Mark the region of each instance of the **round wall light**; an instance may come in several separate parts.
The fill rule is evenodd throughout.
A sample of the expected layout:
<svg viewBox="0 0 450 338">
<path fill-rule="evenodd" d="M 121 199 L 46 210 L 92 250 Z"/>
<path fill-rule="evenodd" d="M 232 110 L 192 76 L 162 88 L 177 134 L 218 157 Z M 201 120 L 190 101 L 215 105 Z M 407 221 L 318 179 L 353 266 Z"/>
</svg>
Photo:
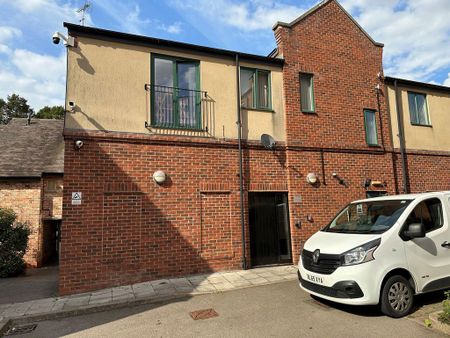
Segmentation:
<svg viewBox="0 0 450 338">
<path fill-rule="evenodd" d="M 306 176 L 306 180 L 308 183 L 313 185 L 313 184 L 317 183 L 318 179 L 317 175 L 314 173 L 310 173 Z"/>
<path fill-rule="evenodd" d="M 157 171 L 155 171 L 153 175 L 153 179 L 157 184 L 161 184 L 165 182 L 166 180 L 166 175 L 163 171 L 159 170 Z"/>
</svg>

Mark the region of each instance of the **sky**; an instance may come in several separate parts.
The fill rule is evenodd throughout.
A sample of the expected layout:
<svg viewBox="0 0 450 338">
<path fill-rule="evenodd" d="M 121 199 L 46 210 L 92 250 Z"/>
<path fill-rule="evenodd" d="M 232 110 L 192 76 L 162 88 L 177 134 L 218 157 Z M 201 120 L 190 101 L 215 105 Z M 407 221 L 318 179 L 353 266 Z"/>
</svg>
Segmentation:
<svg viewBox="0 0 450 338">
<path fill-rule="evenodd" d="M 91 0 L 92 6 L 86 17 L 86 25 L 101 28 L 256 54 L 266 55 L 276 46 L 271 28 L 276 21 L 291 21 L 319 2 L 318 0 L 241 0 Z M 79 24 L 81 16 L 77 11 L 86 0 L 0 0 L 0 99 L 12 93 L 24 96 L 36 111 L 46 105 L 63 105 L 65 92 L 66 51 L 62 44 L 54 45 L 51 38 L 55 31 L 66 32 L 61 23 L 65 21 Z M 343 6 L 376 41 L 384 43 L 384 65 L 385 75 L 450 86 L 450 0 L 340 0 Z"/>
</svg>

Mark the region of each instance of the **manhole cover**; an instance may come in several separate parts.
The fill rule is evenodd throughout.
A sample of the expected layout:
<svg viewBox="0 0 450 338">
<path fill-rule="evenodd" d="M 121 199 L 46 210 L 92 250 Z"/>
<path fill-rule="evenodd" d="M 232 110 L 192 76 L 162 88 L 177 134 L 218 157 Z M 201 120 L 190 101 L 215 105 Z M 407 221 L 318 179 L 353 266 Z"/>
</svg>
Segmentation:
<svg viewBox="0 0 450 338">
<path fill-rule="evenodd" d="M 5 336 L 11 336 L 16 335 L 29 333 L 35 330 L 37 326 L 37 324 L 29 324 L 31 325 L 16 326 L 12 327 L 6 332 Z"/>
<path fill-rule="evenodd" d="M 209 309 L 200 310 L 194 311 L 189 313 L 191 317 L 195 320 L 201 320 L 216 317 L 220 315 L 213 309 L 211 308 Z"/>
</svg>

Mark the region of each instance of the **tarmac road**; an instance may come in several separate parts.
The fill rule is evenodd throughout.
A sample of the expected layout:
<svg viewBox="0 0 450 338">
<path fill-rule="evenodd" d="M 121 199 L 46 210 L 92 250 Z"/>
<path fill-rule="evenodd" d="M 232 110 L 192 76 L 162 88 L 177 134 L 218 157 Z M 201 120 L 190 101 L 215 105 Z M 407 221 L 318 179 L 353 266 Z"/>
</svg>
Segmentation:
<svg viewBox="0 0 450 338">
<path fill-rule="evenodd" d="M 58 337 L 62 336 L 77 337 L 378 337 L 446 337 L 408 318 L 394 319 L 383 316 L 376 307 L 349 307 L 327 302 L 319 302 L 300 290 L 296 280 L 282 283 L 236 290 L 215 294 L 201 295 L 165 303 L 139 306 L 80 316 L 38 323 L 36 330 L 29 334 L 14 337 Z M 194 311 L 213 308 L 218 313 L 217 317 L 200 320 L 193 320 L 189 313 Z"/>
</svg>

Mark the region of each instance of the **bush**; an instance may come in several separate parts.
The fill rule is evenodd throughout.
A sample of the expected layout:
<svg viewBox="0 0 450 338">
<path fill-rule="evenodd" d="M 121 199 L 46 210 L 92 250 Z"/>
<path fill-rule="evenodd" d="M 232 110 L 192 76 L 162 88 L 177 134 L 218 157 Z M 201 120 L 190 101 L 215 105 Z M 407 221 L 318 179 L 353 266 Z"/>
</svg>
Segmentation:
<svg viewBox="0 0 450 338">
<path fill-rule="evenodd" d="M 445 292 L 446 298 L 443 302 L 443 312 L 439 314 L 439 320 L 444 323 L 450 325 L 450 290 L 449 290 Z"/>
<path fill-rule="evenodd" d="M 17 216 L 12 210 L 0 208 L 0 277 L 8 277 L 17 275 L 24 271 L 25 265 L 23 258 L 27 247 L 30 230 L 26 224 L 15 222 Z"/>
</svg>

